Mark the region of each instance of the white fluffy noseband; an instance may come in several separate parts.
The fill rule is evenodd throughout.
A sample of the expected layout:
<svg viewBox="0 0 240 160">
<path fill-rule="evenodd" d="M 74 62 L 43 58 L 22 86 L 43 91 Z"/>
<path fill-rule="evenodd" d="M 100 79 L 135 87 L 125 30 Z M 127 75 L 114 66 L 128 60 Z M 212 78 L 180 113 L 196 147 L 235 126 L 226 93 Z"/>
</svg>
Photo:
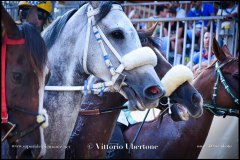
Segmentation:
<svg viewBox="0 0 240 160">
<path fill-rule="evenodd" d="M 138 49 L 137 49 L 127 54 L 122 57 L 122 63 L 124 66 L 126 70 L 131 70 L 138 67 L 151 64 L 149 65 L 156 66 L 157 64 L 157 57 L 153 50 L 151 48 L 147 47 L 143 47 Z"/>
<path fill-rule="evenodd" d="M 170 96 L 172 93 L 174 91 L 181 85 L 185 82 L 188 81 L 190 82 L 190 84 L 193 79 L 193 74 L 191 70 L 187 67 L 183 65 L 177 65 L 173 67 L 165 74 L 161 81 L 163 85 L 166 89 L 166 93 L 165 96 Z"/>
<path fill-rule="evenodd" d="M 45 119 L 45 122 L 40 126 L 43 128 L 47 128 L 49 124 L 48 119 L 48 115 L 46 109 L 43 109 L 41 113 L 39 113 L 39 115 L 37 117 L 37 122 L 40 123 L 44 121 Z"/>
</svg>

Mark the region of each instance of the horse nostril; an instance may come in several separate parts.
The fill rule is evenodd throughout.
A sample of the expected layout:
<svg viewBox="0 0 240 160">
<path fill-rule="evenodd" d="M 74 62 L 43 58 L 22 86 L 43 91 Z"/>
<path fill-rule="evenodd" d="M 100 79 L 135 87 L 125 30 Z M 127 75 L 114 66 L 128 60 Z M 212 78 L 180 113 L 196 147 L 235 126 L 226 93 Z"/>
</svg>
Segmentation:
<svg viewBox="0 0 240 160">
<path fill-rule="evenodd" d="M 157 94 L 158 92 L 158 91 L 157 87 L 153 86 L 155 87 L 150 87 L 149 89 L 152 94 Z"/>
<path fill-rule="evenodd" d="M 165 94 L 165 90 L 163 89 L 158 86 L 149 86 L 151 87 L 147 87 L 144 91 L 145 97 L 149 99 L 156 99 L 164 95 Z"/>
<path fill-rule="evenodd" d="M 197 105 L 201 102 L 201 98 L 200 94 L 196 93 L 194 93 L 192 97 L 192 104 L 193 102 L 194 106 L 199 106 Z"/>
</svg>

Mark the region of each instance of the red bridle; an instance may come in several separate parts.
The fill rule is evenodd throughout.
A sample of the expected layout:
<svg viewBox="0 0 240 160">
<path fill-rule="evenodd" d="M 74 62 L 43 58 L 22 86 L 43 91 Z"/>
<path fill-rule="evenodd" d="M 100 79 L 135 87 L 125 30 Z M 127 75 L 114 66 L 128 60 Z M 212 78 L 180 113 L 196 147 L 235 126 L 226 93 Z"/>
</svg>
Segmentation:
<svg viewBox="0 0 240 160">
<path fill-rule="evenodd" d="M 6 83 L 5 79 L 6 75 L 6 46 L 9 45 L 21 45 L 25 43 L 25 40 L 23 38 L 15 40 L 16 39 L 9 39 L 6 33 L 4 36 L 4 38 L 2 44 L 2 49 L 1 56 L 2 66 L 1 64 L 2 69 L 1 76 L 1 96 L 2 100 L 1 105 L 1 110 L 2 108 L 1 114 L 2 122 L 0 123 L 8 123 L 8 117 L 6 101 Z"/>
</svg>

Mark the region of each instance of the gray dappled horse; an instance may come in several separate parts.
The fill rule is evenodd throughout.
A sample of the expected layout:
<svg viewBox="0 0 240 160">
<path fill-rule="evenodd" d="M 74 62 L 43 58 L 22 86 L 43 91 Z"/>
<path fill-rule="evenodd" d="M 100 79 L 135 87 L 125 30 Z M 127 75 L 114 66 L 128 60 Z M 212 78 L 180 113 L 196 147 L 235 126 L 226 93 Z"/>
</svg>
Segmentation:
<svg viewBox="0 0 240 160">
<path fill-rule="evenodd" d="M 153 67 L 157 64 L 157 58 L 153 51 L 147 47 L 142 47 L 137 33 L 132 24 L 123 11 L 120 5 L 106 2 L 91 2 L 83 3 L 81 7 L 77 10 L 71 10 L 56 20 L 41 33 L 49 50 L 48 54 L 51 67 L 51 75 L 49 81 L 45 90 L 44 105 L 49 115 L 49 123 L 51 127 L 48 127 L 45 133 L 47 146 L 46 158 L 64 158 L 64 153 L 76 120 L 82 99 L 83 93 L 96 93 L 101 94 L 105 91 L 114 91 L 119 92 L 130 101 L 130 109 L 134 109 L 143 110 L 147 108 L 152 108 L 157 106 L 159 102 L 159 98 L 165 94 L 165 90 L 160 81 Z M 86 81 L 88 73 L 92 74 L 106 82 L 95 84 L 90 84 Z"/>
</svg>

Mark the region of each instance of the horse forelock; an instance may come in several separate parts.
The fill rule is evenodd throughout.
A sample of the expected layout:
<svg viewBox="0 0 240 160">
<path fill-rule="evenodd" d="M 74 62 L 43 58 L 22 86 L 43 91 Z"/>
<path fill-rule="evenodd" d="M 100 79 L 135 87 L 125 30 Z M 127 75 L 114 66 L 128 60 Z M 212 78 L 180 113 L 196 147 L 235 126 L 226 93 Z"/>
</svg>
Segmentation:
<svg viewBox="0 0 240 160">
<path fill-rule="evenodd" d="M 47 62 L 47 49 L 44 41 L 41 36 L 39 31 L 36 30 L 34 26 L 28 23 L 23 23 L 20 27 L 19 25 L 20 30 L 23 33 L 26 45 L 27 50 L 29 50 L 29 52 L 27 52 L 26 56 L 30 63 L 30 66 L 36 71 L 38 75 L 42 77 L 44 68 L 46 66 Z"/>
<path fill-rule="evenodd" d="M 121 5 L 116 1 L 101 1 L 99 6 L 100 10 L 100 13 L 96 15 L 96 23 L 97 23 L 103 19 L 110 11 L 112 6 L 112 4 L 117 4 Z"/>
<path fill-rule="evenodd" d="M 111 2 L 101 2 L 100 5 L 100 12 L 97 16 L 96 14 L 96 23 L 97 23 L 103 19 L 110 11 L 113 3 Z"/>
</svg>

